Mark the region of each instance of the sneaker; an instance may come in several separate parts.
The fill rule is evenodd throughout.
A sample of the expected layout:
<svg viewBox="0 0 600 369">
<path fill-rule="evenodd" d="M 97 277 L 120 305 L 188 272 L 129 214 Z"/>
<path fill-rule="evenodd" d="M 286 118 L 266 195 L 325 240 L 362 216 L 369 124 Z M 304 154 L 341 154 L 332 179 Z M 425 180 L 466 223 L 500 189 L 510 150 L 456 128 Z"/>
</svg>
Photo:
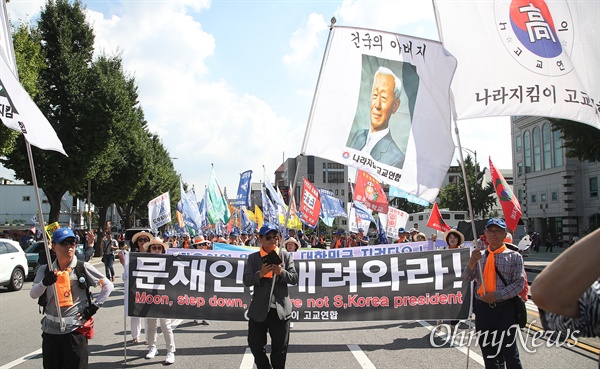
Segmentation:
<svg viewBox="0 0 600 369">
<path fill-rule="evenodd" d="M 175 361 L 175 357 L 173 352 L 168 352 L 164 364 L 166 365 L 170 365 L 174 363 Z"/>
<path fill-rule="evenodd" d="M 202 320 L 201 325 L 210 325 L 210 322 L 206 320 Z"/>
<path fill-rule="evenodd" d="M 156 356 L 158 352 L 156 348 L 151 348 L 148 352 L 146 356 L 144 357 L 147 359 L 152 359 Z"/>
</svg>

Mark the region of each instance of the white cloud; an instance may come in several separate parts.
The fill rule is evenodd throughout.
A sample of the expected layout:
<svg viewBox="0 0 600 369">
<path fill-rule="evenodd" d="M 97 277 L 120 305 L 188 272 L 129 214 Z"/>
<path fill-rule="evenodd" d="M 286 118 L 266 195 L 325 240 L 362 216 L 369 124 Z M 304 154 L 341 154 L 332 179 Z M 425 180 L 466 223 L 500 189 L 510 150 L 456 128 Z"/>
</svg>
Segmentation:
<svg viewBox="0 0 600 369">
<path fill-rule="evenodd" d="M 284 56 L 283 59 L 284 63 L 291 67 L 305 70 L 308 68 L 313 66 L 315 52 L 322 43 L 323 35 L 328 28 L 327 24 L 321 14 L 311 13 L 308 18 L 305 26 L 296 30 L 290 38 L 289 43 L 293 53 Z"/>
</svg>

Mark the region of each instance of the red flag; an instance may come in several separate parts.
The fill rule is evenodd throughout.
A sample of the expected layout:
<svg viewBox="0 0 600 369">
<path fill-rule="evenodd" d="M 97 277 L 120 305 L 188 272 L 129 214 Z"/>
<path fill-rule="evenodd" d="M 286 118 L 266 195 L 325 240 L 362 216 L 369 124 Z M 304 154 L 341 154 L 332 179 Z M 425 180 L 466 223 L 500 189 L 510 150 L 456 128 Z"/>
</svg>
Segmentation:
<svg viewBox="0 0 600 369">
<path fill-rule="evenodd" d="M 380 183 L 373 177 L 364 171 L 358 170 L 354 194 L 354 200 L 362 202 L 369 208 L 380 213 L 388 214 L 388 201 L 384 191 L 383 190 Z"/>
<path fill-rule="evenodd" d="M 303 183 L 302 194 L 300 204 L 301 219 L 310 226 L 314 228 L 317 224 L 320 212 L 321 206 L 320 194 L 317 188 L 309 181 L 305 178 L 303 178 Z"/>
<path fill-rule="evenodd" d="M 429 227 L 435 229 L 439 231 L 445 232 L 451 229 L 451 227 L 447 225 L 443 219 L 439 210 L 439 208 L 436 202 L 434 202 L 434 205 L 429 218 L 427 225 Z"/>
<path fill-rule="evenodd" d="M 506 224 L 508 229 L 514 232 L 517 226 L 522 213 L 519 203 L 517 199 L 501 173 L 497 171 L 497 170 L 489 157 L 489 162 L 492 179 L 496 192 L 501 204 Z"/>
</svg>

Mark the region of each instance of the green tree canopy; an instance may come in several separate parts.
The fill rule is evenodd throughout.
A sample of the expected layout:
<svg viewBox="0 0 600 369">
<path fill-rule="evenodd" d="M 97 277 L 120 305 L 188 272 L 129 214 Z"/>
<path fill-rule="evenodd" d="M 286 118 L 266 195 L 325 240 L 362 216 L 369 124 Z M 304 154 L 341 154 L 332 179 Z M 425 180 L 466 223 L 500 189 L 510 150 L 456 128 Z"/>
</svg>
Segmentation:
<svg viewBox="0 0 600 369">
<path fill-rule="evenodd" d="M 486 216 L 496 201 L 494 197 L 495 190 L 491 181 L 484 184 L 484 178 L 485 170 L 480 170 L 479 164 L 474 162 L 472 157 L 469 154 L 465 159 L 465 167 L 474 215 L 478 219 Z M 440 208 L 447 208 L 454 211 L 469 211 L 464 182 L 464 178 L 460 176 L 458 182 L 446 185 L 440 192 Z"/>
<path fill-rule="evenodd" d="M 564 141 L 564 146 L 566 149 L 566 156 L 572 158 L 576 158 L 580 160 L 586 160 L 596 162 L 600 161 L 600 130 L 596 128 L 586 124 L 563 119 L 558 119 L 550 118 L 549 121 L 551 122 L 553 131 L 560 131 L 561 137 Z"/>
</svg>

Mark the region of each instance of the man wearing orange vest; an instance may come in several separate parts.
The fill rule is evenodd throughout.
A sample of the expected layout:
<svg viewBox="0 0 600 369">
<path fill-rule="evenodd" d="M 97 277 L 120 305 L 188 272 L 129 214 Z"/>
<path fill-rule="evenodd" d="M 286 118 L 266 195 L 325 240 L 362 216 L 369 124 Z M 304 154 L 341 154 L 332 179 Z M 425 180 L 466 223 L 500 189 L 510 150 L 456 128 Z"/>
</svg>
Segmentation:
<svg viewBox="0 0 600 369">
<path fill-rule="evenodd" d="M 483 255 L 480 249 L 474 249 L 464 272 L 466 281 L 476 280 L 475 287 L 474 312 L 476 316 L 476 329 L 486 368 L 501 368 L 502 361 L 506 363 L 506 368 L 522 368 L 516 343 L 516 331 L 519 327 L 516 321 L 515 305 L 512 299 L 522 291 L 524 286 L 524 267 L 522 255 L 508 248 L 504 243 L 507 232 L 505 221 L 498 218 L 492 218 L 487 223 L 484 232 L 488 246 Z M 483 273 L 482 277 L 477 265 L 480 260 Z"/>
</svg>

